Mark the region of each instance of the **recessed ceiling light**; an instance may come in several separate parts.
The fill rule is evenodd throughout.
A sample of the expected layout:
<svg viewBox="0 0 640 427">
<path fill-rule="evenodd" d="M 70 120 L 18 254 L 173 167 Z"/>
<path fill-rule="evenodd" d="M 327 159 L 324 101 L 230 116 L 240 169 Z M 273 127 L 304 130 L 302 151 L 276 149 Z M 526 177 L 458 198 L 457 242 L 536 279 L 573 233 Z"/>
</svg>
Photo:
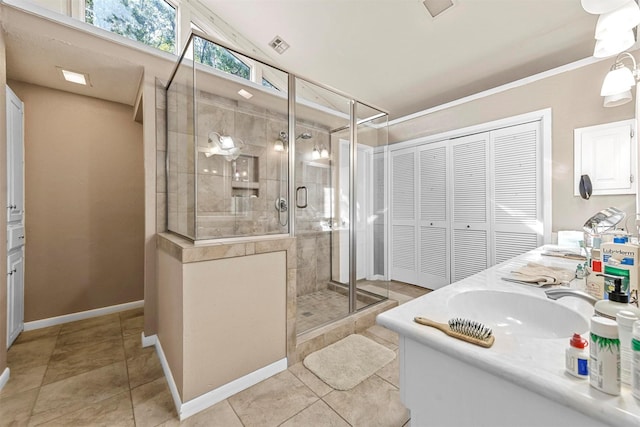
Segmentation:
<svg viewBox="0 0 640 427">
<path fill-rule="evenodd" d="M 246 99 L 249 99 L 253 97 L 253 95 L 247 91 L 243 89 L 240 89 L 237 93 Z"/>
<path fill-rule="evenodd" d="M 454 5 L 452 0 L 423 0 L 423 4 L 427 9 L 430 14 L 434 18 L 448 9 Z"/>
<path fill-rule="evenodd" d="M 291 46 L 286 42 L 280 36 L 276 36 L 269 44 L 277 53 L 281 54 L 285 51 Z"/>
<path fill-rule="evenodd" d="M 60 67 L 56 67 L 61 74 L 62 78 L 66 81 L 71 82 L 77 84 L 85 85 L 89 85 L 89 78 L 88 74 L 76 72 L 64 69 Z"/>
</svg>

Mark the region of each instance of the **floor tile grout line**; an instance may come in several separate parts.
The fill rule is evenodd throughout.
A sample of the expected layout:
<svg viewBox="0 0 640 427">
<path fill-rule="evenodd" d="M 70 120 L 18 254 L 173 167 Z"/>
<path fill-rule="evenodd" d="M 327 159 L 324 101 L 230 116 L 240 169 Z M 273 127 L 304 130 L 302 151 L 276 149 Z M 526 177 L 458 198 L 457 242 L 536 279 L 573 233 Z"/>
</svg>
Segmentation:
<svg viewBox="0 0 640 427">
<path fill-rule="evenodd" d="M 343 416 L 328 403 L 330 402 L 325 401 L 323 396 L 323 398 L 321 400 L 335 413 L 343 420 L 350 426 L 353 427 L 353 425 Z M 334 388 L 334 390 L 326 395 L 325 396 L 325 397 L 328 396 L 336 390 Z"/>
<path fill-rule="evenodd" d="M 288 421 L 301 413 L 309 408 L 313 405 L 322 400 L 320 397 L 316 397 L 318 398 L 313 402 L 308 405 L 297 412 L 290 417 L 278 424 L 278 426 L 281 426 Z M 317 395 L 315 392 L 314 394 L 317 396 Z"/>
</svg>

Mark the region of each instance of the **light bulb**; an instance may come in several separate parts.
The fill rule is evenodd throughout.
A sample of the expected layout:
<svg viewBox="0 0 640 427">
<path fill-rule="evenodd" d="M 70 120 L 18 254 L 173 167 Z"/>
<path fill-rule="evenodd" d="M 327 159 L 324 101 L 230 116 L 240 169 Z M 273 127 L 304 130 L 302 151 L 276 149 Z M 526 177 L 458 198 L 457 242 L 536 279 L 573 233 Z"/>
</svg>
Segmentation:
<svg viewBox="0 0 640 427">
<path fill-rule="evenodd" d="M 314 147 L 313 152 L 312 150 L 311 156 L 313 160 L 318 160 L 321 156 L 319 151 L 317 147 Z"/>
<path fill-rule="evenodd" d="M 284 150 L 284 145 L 282 141 L 280 140 L 278 140 L 274 142 L 274 151 L 281 152 L 285 151 Z"/>
<path fill-rule="evenodd" d="M 326 159 L 329 158 L 329 153 L 327 149 L 323 146 L 320 151 L 320 158 Z"/>
</svg>

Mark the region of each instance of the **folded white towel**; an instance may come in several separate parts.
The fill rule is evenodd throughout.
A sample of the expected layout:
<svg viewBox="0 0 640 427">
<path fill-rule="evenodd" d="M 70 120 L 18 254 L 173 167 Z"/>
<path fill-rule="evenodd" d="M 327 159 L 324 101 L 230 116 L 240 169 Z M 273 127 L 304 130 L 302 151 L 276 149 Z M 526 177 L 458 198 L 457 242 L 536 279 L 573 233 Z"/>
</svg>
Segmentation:
<svg viewBox="0 0 640 427">
<path fill-rule="evenodd" d="M 537 263 L 531 262 L 524 266 L 519 268 L 511 272 L 511 278 L 525 282 L 534 283 L 545 285 L 568 283 L 570 281 L 575 277 L 575 272 L 568 269 L 543 265 Z"/>
</svg>

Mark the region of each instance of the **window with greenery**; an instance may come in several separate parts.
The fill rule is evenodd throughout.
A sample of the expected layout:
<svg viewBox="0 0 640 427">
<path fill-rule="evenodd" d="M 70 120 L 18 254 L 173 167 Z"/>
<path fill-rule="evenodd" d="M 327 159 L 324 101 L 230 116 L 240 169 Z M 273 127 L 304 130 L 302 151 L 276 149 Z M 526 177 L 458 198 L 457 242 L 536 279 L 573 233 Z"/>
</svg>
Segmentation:
<svg viewBox="0 0 640 427">
<path fill-rule="evenodd" d="M 168 52 L 175 53 L 176 37 L 176 8 L 163 0 L 86 0 L 85 9 L 85 21 L 96 26 Z"/>
<path fill-rule="evenodd" d="M 194 57 L 195 61 L 212 67 L 221 71 L 229 73 L 246 79 L 250 79 L 250 67 L 225 48 L 198 37 L 194 37 L 193 42 Z"/>
<path fill-rule="evenodd" d="M 274 89 L 279 91 L 279 89 L 269 81 L 267 79 L 263 78 L 262 79 L 262 86 L 268 87 L 269 88 Z"/>
</svg>

